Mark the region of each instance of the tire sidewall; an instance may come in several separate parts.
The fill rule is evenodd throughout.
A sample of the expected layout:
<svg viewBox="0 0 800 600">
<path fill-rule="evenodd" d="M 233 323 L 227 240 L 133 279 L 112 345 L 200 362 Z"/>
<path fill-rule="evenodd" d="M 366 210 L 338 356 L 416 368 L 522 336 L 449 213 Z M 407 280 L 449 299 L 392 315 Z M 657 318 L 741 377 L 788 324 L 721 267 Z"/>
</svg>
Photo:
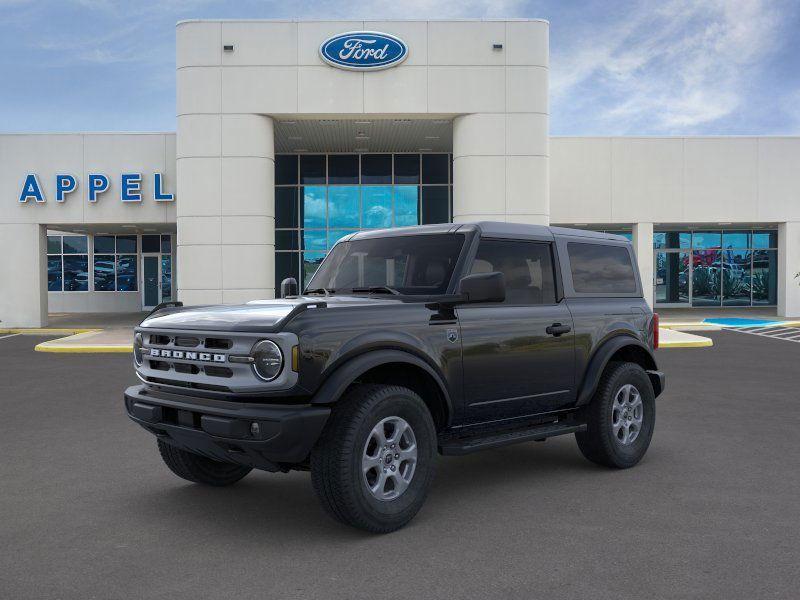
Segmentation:
<svg viewBox="0 0 800 600">
<path fill-rule="evenodd" d="M 609 381 L 607 392 L 602 400 L 599 416 L 601 435 L 605 438 L 604 443 L 609 449 L 615 460 L 620 466 L 632 466 L 640 461 L 648 449 L 654 430 L 656 413 L 655 408 L 655 398 L 651 382 L 645 371 L 636 364 L 629 363 L 624 365 L 615 372 Z M 642 429 L 633 444 L 623 446 L 613 433 L 612 416 L 614 399 L 621 388 L 630 383 L 639 391 L 643 405 L 643 420 Z"/>
</svg>

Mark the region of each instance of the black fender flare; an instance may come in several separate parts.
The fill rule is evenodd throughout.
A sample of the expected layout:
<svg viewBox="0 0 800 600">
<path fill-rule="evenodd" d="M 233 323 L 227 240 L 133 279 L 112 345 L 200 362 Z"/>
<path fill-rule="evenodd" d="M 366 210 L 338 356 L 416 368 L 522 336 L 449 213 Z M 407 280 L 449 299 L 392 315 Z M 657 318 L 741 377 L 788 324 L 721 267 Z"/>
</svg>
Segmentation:
<svg viewBox="0 0 800 600">
<path fill-rule="evenodd" d="M 448 421 L 453 417 L 453 407 L 448 390 L 442 377 L 432 366 L 418 356 L 402 350 L 394 349 L 374 349 L 350 358 L 334 369 L 318 389 L 311 400 L 311 404 L 329 405 L 338 401 L 346 390 L 357 378 L 373 368 L 386 364 L 401 363 L 420 368 L 433 378 L 446 404 Z"/>
<path fill-rule="evenodd" d="M 656 361 L 650 348 L 638 339 L 626 334 L 621 334 L 608 339 L 599 346 L 589 361 L 583 380 L 579 389 L 576 406 L 586 405 L 592 399 L 604 370 L 613 355 L 621 349 L 630 346 L 641 349 L 647 356 L 647 364 L 643 366 L 653 384 L 655 395 L 659 395 L 661 391 L 658 377 L 654 377 L 651 373 L 657 370 Z"/>
</svg>

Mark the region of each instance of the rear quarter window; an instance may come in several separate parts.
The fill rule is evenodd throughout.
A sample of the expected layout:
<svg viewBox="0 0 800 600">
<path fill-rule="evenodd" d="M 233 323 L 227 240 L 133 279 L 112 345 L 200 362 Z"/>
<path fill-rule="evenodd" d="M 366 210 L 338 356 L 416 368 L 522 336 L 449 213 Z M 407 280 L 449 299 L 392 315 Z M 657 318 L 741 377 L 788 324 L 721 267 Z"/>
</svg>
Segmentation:
<svg viewBox="0 0 800 600">
<path fill-rule="evenodd" d="M 602 294 L 606 293 L 621 294 L 637 292 L 636 280 L 630 254 L 627 248 L 623 246 L 570 242 L 568 246 L 568 251 L 574 291 L 578 293 Z"/>
</svg>

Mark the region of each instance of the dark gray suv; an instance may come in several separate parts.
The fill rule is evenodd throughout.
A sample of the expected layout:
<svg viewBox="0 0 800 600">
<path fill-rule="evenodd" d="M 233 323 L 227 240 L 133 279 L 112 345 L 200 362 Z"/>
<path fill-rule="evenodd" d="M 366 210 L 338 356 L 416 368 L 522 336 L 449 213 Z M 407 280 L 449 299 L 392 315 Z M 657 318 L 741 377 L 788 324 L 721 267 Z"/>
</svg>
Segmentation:
<svg viewBox="0 0 800 600">
<path fill-rule="evenodd" d="M 125 405 L 130 418 L 155 435 L 166 466 L 185 480 L 217 486 L 234 484 L 254 468 L 275 472 L 310 469 L 313 486 L 328 514 L 344 523 L 374 532 L 389 532 L 406 524 L 419 510 L 431 485 L 437 453 L 453 455 L 573 433 L 584 457 L 606 467 L 625 468 L 638 464 L 650 444 L 655 422 L 655 399 L 666 385 L 652 352 L 658 345 L 658 321 L 644 300 L 632 247 L 625 237 L 544 226 L 483 222 L 368 231 L 351 234 L 336 244 L 300 295 L 295 280 L 284 280 L 281 298 L 234 306 L 160 306 L 135 329 L 134 356 L 140 384 L 125 391 Z"/>
</svg>

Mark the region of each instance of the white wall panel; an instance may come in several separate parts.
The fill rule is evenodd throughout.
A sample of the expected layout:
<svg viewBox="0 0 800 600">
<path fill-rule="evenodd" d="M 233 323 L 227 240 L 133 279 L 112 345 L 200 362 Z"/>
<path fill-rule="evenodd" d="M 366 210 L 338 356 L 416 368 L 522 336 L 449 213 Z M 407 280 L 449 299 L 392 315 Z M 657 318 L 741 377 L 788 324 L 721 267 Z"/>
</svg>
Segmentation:
<svg viewBox="0 0 800 600">
<path fill-rule="evenodd" d="M 217 66 L 221 64 L 222 47 L 221 38 L 221 24 L 217 22 L 200 22 L 195 21 L 178 23 L 176 27 L 176 68 L 187 66 Z"/>
<path fill-rule="evenodd" d="M 234 45 L 234 52 L 222 52 L 222 65 L 227 66 L 260 65 L 281 65 L 288 66 L 297 64 L 298 32 L 298 24 L 294 22 L 235 21 L 222 23 L 222 37 L 221 46 L 228 45 Z"/>
</svg>

